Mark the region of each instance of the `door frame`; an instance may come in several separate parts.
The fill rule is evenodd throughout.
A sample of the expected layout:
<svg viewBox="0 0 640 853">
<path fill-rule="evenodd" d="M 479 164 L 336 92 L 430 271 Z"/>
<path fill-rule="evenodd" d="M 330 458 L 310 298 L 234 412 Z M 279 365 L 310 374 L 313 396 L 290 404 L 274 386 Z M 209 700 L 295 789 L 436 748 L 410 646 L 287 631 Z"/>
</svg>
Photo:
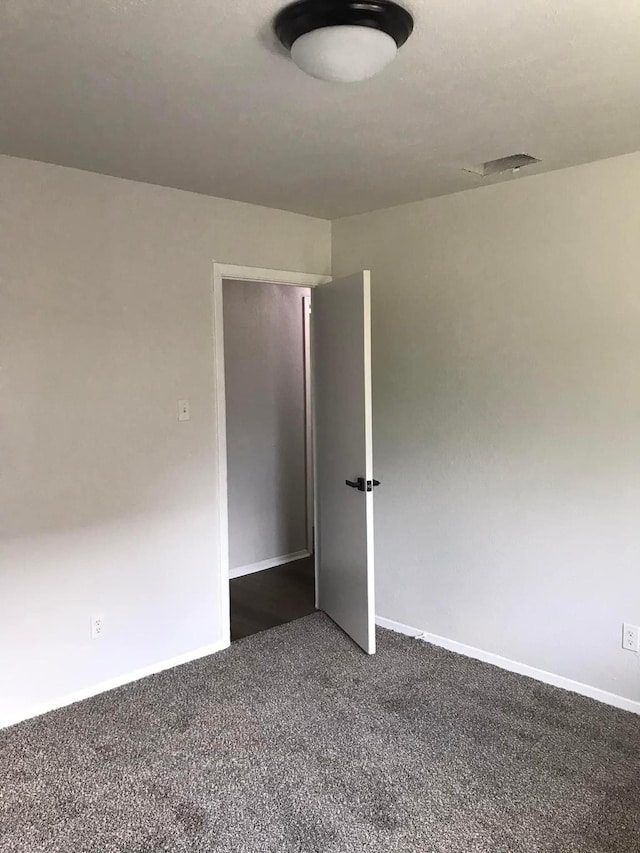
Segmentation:
<svg viewBox="0 0 640 853">
<path fill-rule="evenodd" d="M 217 434 L 217 487 L 219 538 L 219 578 L 221 607 L 222 635 L 226 642 L 230 644 L 230 600 L 227 456 L 226 425 L 226 405 L 224 351 L 223 279 L 313 288 L 331 281 L 331 276 L 290 271 L 225 264 L 214 261 L 212 294 L 213 306 L 214 388 L 215 413 L 214 417 Z"/>
</svg>

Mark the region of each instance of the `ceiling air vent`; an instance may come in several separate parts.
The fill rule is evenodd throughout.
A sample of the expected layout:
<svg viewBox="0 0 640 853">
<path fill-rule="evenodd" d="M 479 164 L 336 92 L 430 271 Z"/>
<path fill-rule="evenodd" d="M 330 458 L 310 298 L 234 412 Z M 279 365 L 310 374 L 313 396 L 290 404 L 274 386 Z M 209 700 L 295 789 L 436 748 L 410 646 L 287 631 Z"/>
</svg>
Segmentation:
<svg viewBox="0 0 640 853">
<path fill-rule="evenodd" d="M 516 171 L 525 166 L 540 162 L 540 160 L 527 154 L 516 154 L 485 162 L 478 166 L 465 167 L 464 171 L 470 172 L 484 177 L 508 171 Z"/>
</svg>

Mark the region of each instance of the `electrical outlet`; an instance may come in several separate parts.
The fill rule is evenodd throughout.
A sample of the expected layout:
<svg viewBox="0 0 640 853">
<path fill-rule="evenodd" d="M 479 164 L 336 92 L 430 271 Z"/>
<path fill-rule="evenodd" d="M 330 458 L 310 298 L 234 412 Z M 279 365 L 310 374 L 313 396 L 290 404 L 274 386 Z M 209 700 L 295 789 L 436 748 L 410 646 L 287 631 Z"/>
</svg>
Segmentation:
<svg viewBox="0 0 640 853">
<path fill-rule="evenodd" d="M 638 653 L 640 650 L 640 627 L 625 623 L 623 626 L 623 638 L 622 645 L 623 649 Z"/>
<path fill-rule="evenodd" d="M 96 639 L 102 637 L 104 633 L 104 618 L 103 614 L 93 614 L 91 618 L 91 635 L 92 639 Z"/>
</svg>

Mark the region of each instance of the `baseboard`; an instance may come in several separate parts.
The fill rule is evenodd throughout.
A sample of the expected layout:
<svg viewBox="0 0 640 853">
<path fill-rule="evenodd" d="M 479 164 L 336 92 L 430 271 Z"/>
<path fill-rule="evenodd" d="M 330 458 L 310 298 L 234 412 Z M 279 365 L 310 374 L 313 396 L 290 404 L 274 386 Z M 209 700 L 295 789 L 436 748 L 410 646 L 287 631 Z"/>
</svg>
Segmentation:
<svg viewBox="0 0 640 853">
<path fill-rule="evenodd" d="M 375 619 L 376 625 L 383 628 L 415 638 L 422 638 L 424 633 L 421 629 L 416 629 L 409 626 L 384 617 L 376 616 Z"/>
<path fill-rule="evenodd" d="M 311 552 L 306 549 L 282 556 L 270 558 L 256 563 L 240 567 L 230 569 L 229 576 L 231 579 L 258 572 L 311 556 Z"/>
<path fill-rule="evenodd" d="M 416 638 L 456 653 L 494 665 L 502 669 L 532 678 L 538 681 L 576 693 L 614 707 L 640 715 L 640 702 L 623 697 L 589 685 L 525 664 L 434 634 L 404 624 L 387 618 L 376 616 L 376 624 L 387 629 Z"/>
<path fill-rule="evenodd" d="M 7 727 L 92 697 L 136 681 L 149 676 L 221 651 L 229 645 L 228 640 L 219 642 L 198 648 L 189 652 L 176 656 L 124 674 L 63 696 L 26 708 L 20 712 L 0 717 L 0 729 Z"/>
</svg>

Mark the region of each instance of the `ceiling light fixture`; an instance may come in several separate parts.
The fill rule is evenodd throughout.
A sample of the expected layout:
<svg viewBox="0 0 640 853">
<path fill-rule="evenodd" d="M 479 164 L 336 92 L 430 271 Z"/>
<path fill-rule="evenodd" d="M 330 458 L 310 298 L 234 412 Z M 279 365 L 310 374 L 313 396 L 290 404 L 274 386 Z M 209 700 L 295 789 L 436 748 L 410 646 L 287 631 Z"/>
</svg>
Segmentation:
<svg viewBox="0 0 640 853">
<path fill-rule="evenodd" d="M 413 18 L 405 9 L 390 0 L 299 0 L 282 9 L 274 21 L 274 30 L 281 43 L 288 49 L 295 64 L 308 74 L 319 79 L 338 82 L 354 82 L 370 78 L 392 61 L 398 50 L 407 40 L 413 30 Z"/>
</svg>

